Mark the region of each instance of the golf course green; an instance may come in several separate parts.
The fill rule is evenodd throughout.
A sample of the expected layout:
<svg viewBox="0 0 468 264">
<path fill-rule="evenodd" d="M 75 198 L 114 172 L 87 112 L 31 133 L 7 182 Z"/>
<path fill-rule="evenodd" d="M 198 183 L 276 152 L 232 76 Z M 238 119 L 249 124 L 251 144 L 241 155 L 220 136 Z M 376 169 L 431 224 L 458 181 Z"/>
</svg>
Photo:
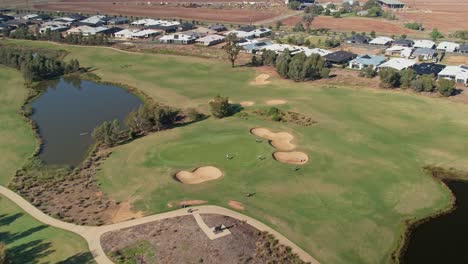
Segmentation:
<svg viewBox="0 0 468 264">
<path fill-rule="evenodd" d="M 268 100 L 283 100 L 287 103 L 277 107 L 312 117 L 317 123 L 310 126 L 302 126 L 265 120 L 250 114 L 246 117 L 234 116 L 222 119 L 209 118 L 199 122 L 152 134 L 115 148 L 96 176 L 106 194 L 120 201 L 132 201 L 135 210 L 141 210 L 147 215 L 171 210 L 168 204 L 175 205 L 184 200 L 204 200 L 211 204 L 227 207 L 231 199 L 243 203 L 244 213 L 266 223 L 296 243 L 323 263 L 387 263 L 392 252 L 397 246 L 405 229 L 404 220 L 425 217 L 449 206 L 451 197 L 447 189 L 422 171 L 422 166 L 430 164 L 467 170 L 468 149 L 464 143 L 468 134 L 468 106 L 440 98 L 432 98 L 402 92 L 353 87 L 318 85 L 313 82 L 297 83 L 271 77 L 267 85 L 251 85 L 252 80 L 259 74 L 254 68 L 242 67 L 231 69 L 228 63 L 189 57 L 127 53 L 106 48 L 61 46 L 44 42 L 1 40 L 6 44 L 67 50 L 69 54 L 67 58 L 75 58 L 104 80 L 129 85 L 138 89 L 157 101 L 171 106 L 184 108 L 193 107 L 208 113 L 208 101 L 218 94 L 229 97 L 233 102 L 250 101 L 256 102 L 248 109 L 265 108 Z M 307 153 L 309 161 L 297 170 L 296 166 L 275 161 L 271 156 L 275 149 L 266 141 L 258 142 L 249 130 L 256 127 L 263 127 L 275 132 L 288 132 L 294 136 L 295 150 Z M 173 179 L 174 174 L 182 170 L 191 170 L 201 166 L 215 166 L 223 172 L 223 177 L 197 185 L 185 185 Z M 252 197 L 245 197 L 248 192 L 257 193 Z M 258 159 L 259 154 L 267 159 Z M 7 70 L 0 67 L 0 73 Z"/>
</svg>

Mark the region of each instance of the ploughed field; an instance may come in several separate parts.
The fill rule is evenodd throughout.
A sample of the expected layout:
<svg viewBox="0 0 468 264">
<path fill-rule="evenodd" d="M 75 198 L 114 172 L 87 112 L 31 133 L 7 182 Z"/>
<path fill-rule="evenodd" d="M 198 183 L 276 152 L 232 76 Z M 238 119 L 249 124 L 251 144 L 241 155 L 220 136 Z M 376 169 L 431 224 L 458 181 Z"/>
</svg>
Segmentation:
<svg viewBox="0 0 468 264">
<path fill-rule="evenodd" d="M 258 118 L 251 114 L 246 117 L 235 116 L 219 120 L 211 118 L 189 125 L 155 133 L 114 149 L 96 176 L 105 194 L 120 201 L 133 201 L 134 209 L 149 214 L 172 210 L 170 206 L 184 201 L 199 200 L 226 207 L 234 205 L 244 213 L 266 223 L 300 246 L 323 263 L 385 263 L 398 244 L 407 219 L 425 217 L 451 204 L 448 190 L 422 172 L 421 167 L 427 163 L 467 170 L 468 150 L 464 143 L 468 130 L 468 106 L 445 100 L 393 91 L 377 90 L 359 86 L 333 86 L 319 82 L 296 83 L 271 77 L 263 85 L 251 84 L 260 73 L 251 68 L 239 67 L 231 70 L 229 64 L 198 58 L 126 53 L 104 48 L 70 47 L 39 42 L 19 41 L 1 41 L 13 44 L 66 50 L 84 66 L 96 69 L 95 73 L 104 80 L 127 84 L 138 88 L 154 99 L 171 106 L 194 107 L 208 112 L 208 101 L 218 94 L 229 97 L 234 102 L 255 101 L 248 109 L 267 108 L 266 101 L 283 100 L 287 103 L 275 107 L 312 117 L 317 123 L 308 126 L 292 123 L 280 123 Z M 297 152 L 307 153 L 307 163 L 300 165 L 279 162 L 271 156 L 277 149 L 266 140 L 259 140 L 249 131 L 262 127 L 274 132 L 286 132 L 294 136 L 291 142 Z M 222 177 L 197 184 L 185 184 L 174 179 L 175 174 L 183 170 L 191 171 L 202 166 L 214 166 L 222 171 Z M 245 193 L 256 193 L 248 198 Z"/>
</svg>

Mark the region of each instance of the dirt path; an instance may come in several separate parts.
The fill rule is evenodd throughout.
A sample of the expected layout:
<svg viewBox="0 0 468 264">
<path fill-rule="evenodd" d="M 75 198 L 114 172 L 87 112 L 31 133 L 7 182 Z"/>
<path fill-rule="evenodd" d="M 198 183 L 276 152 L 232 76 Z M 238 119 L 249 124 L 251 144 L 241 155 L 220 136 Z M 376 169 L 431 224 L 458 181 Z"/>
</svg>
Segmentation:
<svg viewBox="0 0 468 264">
<path fill-rule="evenodd" d="M 165 213 L 153 215 L 141 218 L 104 226 L 81 226 L 61 221 L 53 218 L 43 213 L 17 194 L 7 188 L 0 186 L 0 194 L 6 197 L 32 216 L 39 221 L 45 224 L 72 232 L 81 236 L 87 241 L 90 251 L 98 264 L 111 264 L 112 262 L 105 254 L 100 242 L 101 236 L 105 233 L 126 228 L 148 223 L 159 220 L 181 216 L 190 215 L 187 209 L 180 209 Z M 242 214 L 222 207 L 206 205 L 190 207 L 196 211 L 195 216 L 201 214 L 216 214 L 228 216 L 245 222 L 261 231 L 267 231 L 276 237 L 282 245 L 291 247 L 294 253 L 298 254 L 300 258 L 307 262 L 318 263 L 313 257 L 282 235 L 266 225 L 252 218 Z M 201 227 L 203 231 L 207 231 L 205 227 Z"/>
</svg>

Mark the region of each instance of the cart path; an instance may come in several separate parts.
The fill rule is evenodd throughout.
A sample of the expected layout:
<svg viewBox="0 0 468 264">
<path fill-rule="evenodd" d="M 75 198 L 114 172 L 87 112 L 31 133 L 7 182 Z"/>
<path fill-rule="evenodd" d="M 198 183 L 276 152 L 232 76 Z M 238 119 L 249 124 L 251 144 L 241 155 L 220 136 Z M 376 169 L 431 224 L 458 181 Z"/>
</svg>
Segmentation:
<svg viewBox="0 0 468 264">
<path fill-rule="evenodd" d="M 99 226 L 82 226 L 64 222 L 46 215 L 19 195 L 5 187 L 0 186 L 0 195 L 4 196 L 13 202 L 40 222 L 58 228 L 72 232 L 81 236 L 87 241 L 89 249 L 95 260 L 99 264 L 111 264 L 113 263 L 106 255 L 101 245 L 100 240 L 101 236 L 105 233 L 131 227 L 156 221 L 180 216 L 193 215 L 196 217 L 200 214 L 215 214 L 227 216 L 243 221 L 261 231 L 266 231 L 275 236 L 281 244 L 291 247 L 293 252 L 306 262 L 319 263 L 319 262 L 299 247 L 282 235 L 266 225 L 250 217 L 223 207 L 209 205 L 195 206 L 190 208 L 195 212 L 191 213 L 186 209 L 180 209 L 164 213 L 153 215 L 109 225 Z"/>
</svg>

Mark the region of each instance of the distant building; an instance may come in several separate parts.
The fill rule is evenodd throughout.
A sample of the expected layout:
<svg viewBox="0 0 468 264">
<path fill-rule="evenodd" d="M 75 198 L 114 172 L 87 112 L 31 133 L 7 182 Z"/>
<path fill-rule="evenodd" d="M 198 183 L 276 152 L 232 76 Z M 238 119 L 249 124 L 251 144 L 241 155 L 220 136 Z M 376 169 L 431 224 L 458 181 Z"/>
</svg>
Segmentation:
<svg viewBox="0 0 468 264">
<path fill-rule="evenodd" d="M 369 66 L 373 66 L 373 68 L 375 68 L 381 64 L 385 62 L 385 60 L 386 60 L 384 56 L 372 55 L 361 55 L 354 59 L 349 62 L 349 68 L 352 69 L 357 69 L 361 70 Z"/>
<path fill-rule="evenodd" d="M 181 44 L 185 45 L 187 44 L 191 44 L 195 43 L 196 38 L 192 36 L 184 34 L 174 34 L 170 35 L 166 35 L 160 38 L 159 40 L 161 43 L 168 44 Z"/>
<path fill-rule="evenodd" d="M 399 46 L 393 46 L 385 50 L 385 55 L 390 56 L 398 56 L 404 58 L 409 58 L 413 52 L 413 48 L 409 47 Z"/>
<path fill-rule="evenodd" d="M 368 44 L 371 39 L 370 37 L 364 35 L 358 34 L 356 34 L 346 39 L 345 42 L 349 44 Z"/>
<path fill-rule="evenodd" d="M 414 70 L 417 75 L 431 75 L 438 76 L 438 75 L 446 66 L 444 65 L 432 63 L 421 63 L 413 67 Z"/>
<path fill-rule="evenodd" d="M 416 48 L 412 54 L 410 58 L 426 61 L 424 60 L 431 60 L 436 59 L 437 55 L 437 54 L 436 50 L 428 48 Z"/>
<path fill-rule="evenodd" d="M 227 31 L 227 28 L 223 25 L 211 25 L 213 26 L 209 26 L 208 28 L 217 32 L 220 32 Z"/>
<path fill-rule="evenodd" d="M 372 45 L 383 46 L 390 46 L 393 42 L 394 40 L 392 38 L 386 37 L 378 37 L 373 39 L 368 43 Z"/>
<path fill-rule="evenodd" d="M 414 45 L 414 41 L 409 39 L 397 39 L 399 40 L 395 40 L 392 44 L 392 46 L 408 47 L 412 47 Z"/>
<path fill-rule="evenodd" d="M 461 65 L 459 66 L 448 66 L 441 71 L 438 75 L 439 78 L 449 79 L 454 81 L 459 84 L 462 84 L 467 85 L 468 83 L 468 66 L 465 66 Z"/>
<path fill-rule="evenodd" d="M 463 43 L 465 44 L 460 45 L 458 52 L 464 54 L 468 54 L 468 43 Z"/>
<path fill-rule="evenodd" d="M 80 21 L 79 20 L 79 24 L 83 26 L 98 27 L 105 25 L 107 22 L 107 17 L 103 15 L 95 15 L 97 16 L 93 16 Z"/>
<path fill-rule="evenodd" d="M 119 25 L 128 24 L 129 22 L 129 20 L 127 18 L 123 17 L 116 17 L 118 18 L 113 18 L 109 20 L 108 19 L 108 24 L 111 25 Z"/>
<path fill-rule="evenodd" d="M 397 0 L 377 0 L 378 3 L 383 6 L 389 8 L 404 8 L 405 6 L 405 4 Z"/>
<path fill-rule="evenodd" d="M 131 34 L 131 38 L 137 39 L 141 39 L 152 38 L 154 37 L 162 34 L 162 31 L 158 30 L 148 29 L 143 29 L 145 30 L 138 31 Z"/>
<path fill-rule="evenodd" d="M 215 45 L 221 43 L 225 41 L 225 37 L 218 35 L 210 35 L 203 37 L 196 40 L 195 42 L 198 44 L 206 46 L 210 46 Z"/>
<path fill-rule="evenodd" d="M 58 31 L 56 32 L 61 32 L 65 31 L 69 29 L 69 26 L 61 25 L 50 25 L 42 27 L 39 30 L 40 33 L 43 34 L 49 31 L 51 32 Z"/>
<path fill-rule="evenodd" d="M 337 51 L 332 53 L 331 53 L 324 56 L 325 60 L 326 61 L 328 65 L 341 65 L 346 64 L 350 61 L 354 59 L 357 55 L 353 53 L 345 51 Z"/>
<path fill-rule="evenodd" d="M 415 48 L 427 48 L 431 49 L 435 48 L 436 43 L 432 41 L 428 40 L 415 40 L 413 46 Z"/>
<path fill-rule="evenodd" d="M 439 43 L 439 45 L 435 48 L 439 51 L 448 52 L 457 52 L 459 50 L 460 46 L 458 43 L 451 42 L 447 42 L 446 41 Z"/>
<path fill-rule="evenodd" d="M 412 68 L 416 63 L 416 61 L 402 58 L 393 58 L 388 61 L 376 67 L 379 69 L 386 68 L 391 68 L 400 71 L 405 69 Z"/>
</svg>

